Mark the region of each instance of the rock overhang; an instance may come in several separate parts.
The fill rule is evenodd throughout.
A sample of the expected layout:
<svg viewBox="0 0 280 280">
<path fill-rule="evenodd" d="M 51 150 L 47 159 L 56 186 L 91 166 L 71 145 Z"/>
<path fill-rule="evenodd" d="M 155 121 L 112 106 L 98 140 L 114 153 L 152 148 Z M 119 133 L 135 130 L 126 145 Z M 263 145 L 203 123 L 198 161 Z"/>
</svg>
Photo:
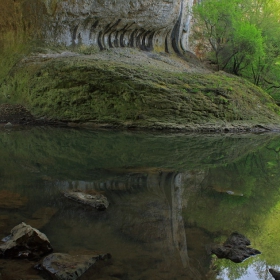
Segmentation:
<svg viewBox="0 0 280 280">
<path fill-rule="evenodd" d="M 47 12 L 44 16 L 43 35 L 46 42 L 60 44 L 68 46 L 75 46 L 79 45 L 94 46 L 98 49 L 102 50 L 115 47 L 137 47 L 144 50 L 154 50 L 171 52 L 173 51 L 180 52 L 181 48 L 181 35 L 183 31 L 184 21 L 189 1 L 183 0 L 106 0 L 102 1 L 98 0 L 86 0 L 80 1 L 44 0 L 44 4 Z"/>
</svg>

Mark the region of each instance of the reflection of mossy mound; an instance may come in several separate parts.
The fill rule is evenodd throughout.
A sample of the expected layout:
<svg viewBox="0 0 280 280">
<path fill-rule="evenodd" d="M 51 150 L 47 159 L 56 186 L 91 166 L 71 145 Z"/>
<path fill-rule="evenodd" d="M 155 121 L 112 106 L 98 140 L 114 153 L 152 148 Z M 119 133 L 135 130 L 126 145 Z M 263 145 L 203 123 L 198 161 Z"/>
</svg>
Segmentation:
<svg viewBox="0 0 280 280">
<path fill-rule="evenodd" d="M 13 131 L 0 133 L 0 152 L 1 156 L 0 169 L 10 176 L 16 177 L 16 172 L 22 170 L 26 173 L 42 174 L 53 177 L 69 179 L 69 170 L 71 170 L 71 179 L 91 180 L 101 176 L 101 171 L 105 169 L 109 172 L 122 173 L 125 169 L 127 173 L 141 173 L 145 174 L 151 172 L 157 173 L 161 170 L 179 171 L 183 172 L 187 170 L 206 168 L 213 166 L 224 166 L 262 147 L 275 136 L 270 134 L 256 135 L 230 135 L 226 137 L 222 135 L 164 134 L 126 133 L 111 131 L 98 131 L 94 132 L 85 130 L 50 128 L 32 128 L 31 130 L 19 131 Z"/>
<path fill-rule="evenodd" d="M 7 98 L 15 102 L 25 102 L 35 115 L 45 115 L 54 119 L 73 122 L 79 121 L 94 124 L 107 123 L 118 126 L 133 126 L 153 128 L 201 129 L 234 128 L 249 128 L 260 124 L 265 125 L 279 123 L 280 119 L 277 114 L 279 110 L 270 97 L 259 89 L 242 79 L 227 75 L 223 73 L 198 73 L 184 72 L 182 68 L 159 61 L 160 57 L 147 59 L 143 62 L 133 60 L 132 51 L 127 51 L 130 61 L 125 61 L 120 57 L 112 59 L 104 59 L 104 55 L 83 56 L 51 55 L 32 57 L 16 67 L 13 74 L 1 88 L 2 98 Z M 234 125 L 227 125 L 228 121 Z"/>
</svg>

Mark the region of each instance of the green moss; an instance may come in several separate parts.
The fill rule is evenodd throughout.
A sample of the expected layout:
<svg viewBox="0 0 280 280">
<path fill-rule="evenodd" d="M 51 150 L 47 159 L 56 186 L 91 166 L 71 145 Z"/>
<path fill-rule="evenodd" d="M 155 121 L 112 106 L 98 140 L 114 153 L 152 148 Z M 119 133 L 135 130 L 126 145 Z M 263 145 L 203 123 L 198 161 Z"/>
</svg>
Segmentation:
<svg viewBox="0 0 280 280">
<path fill-rule="evenodd" d="M 152 126 L 157 122 L 167 127 L 178 124 L 215 122 L 216 121 L 251 120 L 264 122 L 279 121 L 277 114 L 279 110 L 270 97 L 258 88 L 240 78 L 228 75 L 221 72 L 208 74 L 178 73 L 147 66 L 131 65 L 116 61 L 95 60 L 88 56 L 77 56 L 44 60 L 34 58 L 27 62 L 19 64 L 16 71 L 1 88 L 2 99 L 9 97 L 10 102 L 21 102 L 25 104 L 37 115 L 45 115 L 55 119 L 67 121 L 80 121 L 84 122 L 91 121 L 100 123 L 105 122 L 120 124 L 128 123 L 143 126 Z"/>
</svg>

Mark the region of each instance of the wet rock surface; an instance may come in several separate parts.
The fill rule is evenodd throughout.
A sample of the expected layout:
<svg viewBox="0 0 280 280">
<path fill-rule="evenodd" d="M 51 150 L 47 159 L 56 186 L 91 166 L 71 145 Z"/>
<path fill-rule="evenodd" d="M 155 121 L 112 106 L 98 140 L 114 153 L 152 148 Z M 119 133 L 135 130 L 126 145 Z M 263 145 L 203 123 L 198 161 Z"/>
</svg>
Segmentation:
<svg viewBox="0 0 280 280">
<path fill-rule="evenodd" d="M 11 230 L 11 234 L 3 239 L 1 240 L 5 243 L 0 245 L 0 253 L 2 257 L 13 258 L 22 258 L 35 259 L 40 257 L 52 251 L 52 248 L 48 239 L 45 234 L 34 228 L 24 223 L 21 223 L 15 227 Z"/>
<path fill-rule="evenodd" d="M 104 195 L 100 194 L 93 194 L 93 195 L 81 192 L 82 191 L 70 191 L 64 193 L 64 196 L 70 199 L 85 205 L 87 205 L 97 209 L 98 210 L 104 210 L 108 208 L 109 204 L 108 200 L 107 199 Z"/>
<path fill-rule="evenodd" d="M 222 244 L 224 245 L 216 245 L 211 248 L 211 252 L 217 256 L 219 258 L 224 258 L 229 259 L 235 263 L 239 263 L 251 256 L 253 256 L 261 253 L 261 252 L 255 249 L 248 247 L 250 244 L 250 240 L 240 233 L 235 232 L 230 235 L 230 237 Z"/>
<path fill-rule="evenodd" d="M 70 279 L 73 280 L 77 279 L 82 275 L 98 261 L 107 259 L 111 258 L 109 254 L 96 255 L 90 256 L 92 255 L 73 255 L 58 253 L 54 253 L 44 258 L 43 263 L 43 268 L 55 279 L 66 280 Z"/>
<path fill-rule="evenodd" d="M 269 271 L 271 275 L 272 275 L 274 279 L 279 280 L 280 280 L 280 272 L 275 270 L 271 268 L 270 267 Z"/>
</svg>

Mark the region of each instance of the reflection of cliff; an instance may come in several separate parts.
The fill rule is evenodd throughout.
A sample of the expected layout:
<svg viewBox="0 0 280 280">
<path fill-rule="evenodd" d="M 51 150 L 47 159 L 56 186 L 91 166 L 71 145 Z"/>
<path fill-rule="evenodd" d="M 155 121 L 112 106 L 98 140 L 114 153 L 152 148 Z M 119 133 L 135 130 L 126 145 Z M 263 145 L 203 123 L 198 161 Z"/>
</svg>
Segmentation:
<svg viewBox="0 0 280 280">
<path fill-rule="evenodd" d="M 103 131 L 94 131 L 67 129 L 39 128 L 23 131 L 12 131 L 8 133 L 0 132 L 0 152 L 1 156 L 0 169 L 8 171 L 7 166 L 14 172 L 35 173 L 41 177 L 47 175 L 58 179 L 69 178 L 69 173 L 71 169 L 71 179 L 92 181 L 107 176 L 103 169 L 109 170 L 124 167 L 122 171 L 127 173 L 128 169 L 132 172 L 145 173 L 145 170 L 139 170 L 138 166 L 155 167 L 159 170 L 175 170 L 180 172 L 196 168 L 203 169 L 213 164 L 217 166 L 231 163 L 263 146 L 277 136 L 273 135 L 220 135 L 160 134 L 130 133 Z M 121 169 L 114 176 L 120 174 Z"/>
<path fill-rule="evenodd" d="M 203 171 L 194 171 L 181 173 L 173 172 L 155 172 L 143 174 L 126 174 L 124 179 L 121 183 L 118 180 L 94 183 L 78 182 L 67 182 L 60 184 L 64 189 L 68 187 L 89 190 L 93 189 L 106 191 L 112 203 L 110 207 L 114 213 L 112 222 L 115 229 L 123 234 L 128 238 L 137 242 L 141 242 L 146 250 L 163 260 L 164 266 L 162 263 L 156 268 L 162 270 L 165 266 L 165 270 L 174 275 L 179 271 L 190 279 L 201 279 L 202 276 L 198 273 L 193 261 L 189 259 L 185 228 L 182 213 L 183 204 L 182 197 L 184 190 L 188 191 L 199 186 L 205 175 Z M 188 200 L 184 200 L 185 205 Z"/>
</svg>

